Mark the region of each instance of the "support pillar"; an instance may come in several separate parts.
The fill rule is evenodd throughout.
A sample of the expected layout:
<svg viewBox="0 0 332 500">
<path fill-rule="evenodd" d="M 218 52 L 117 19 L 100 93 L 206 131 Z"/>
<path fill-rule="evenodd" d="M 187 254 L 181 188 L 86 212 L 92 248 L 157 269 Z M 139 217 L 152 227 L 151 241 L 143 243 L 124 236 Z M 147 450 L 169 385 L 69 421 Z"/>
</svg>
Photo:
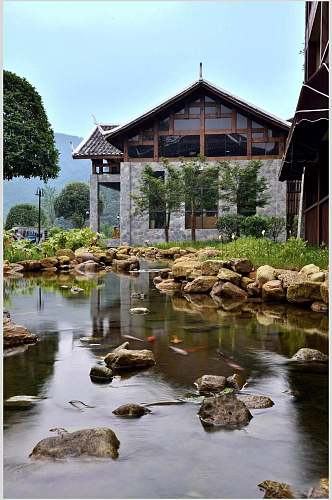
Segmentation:
<svg viewBox="0 0 332 500">
<path fill-rule="evenodd" d="M 98 232 L 99 228 L 98 199 L 98 174 L 92 174 L 90 177 L 90 228 L 94 231 Z"/>
</svg>

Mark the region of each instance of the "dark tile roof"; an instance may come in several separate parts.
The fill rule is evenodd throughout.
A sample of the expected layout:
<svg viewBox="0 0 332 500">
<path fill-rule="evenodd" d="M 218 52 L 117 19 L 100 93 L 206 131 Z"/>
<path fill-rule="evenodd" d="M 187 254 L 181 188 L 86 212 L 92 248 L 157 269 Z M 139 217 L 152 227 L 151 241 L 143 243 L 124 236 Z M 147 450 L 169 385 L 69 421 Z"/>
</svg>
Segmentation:
<svg viewBox="0 0 332 500">
<path fill-rule="evenodd" d="M 122 152 L 115 147 L 106 140 L 102 133 L 110 130 L 118 126 L 115 125 L 102 124 L 104 125 L 96 125 L 92 131 L 76 148 L 72 154 L 73 159 L 91 158 L 96 156 L 115 157 L 122 157 Z"/>
</svg>

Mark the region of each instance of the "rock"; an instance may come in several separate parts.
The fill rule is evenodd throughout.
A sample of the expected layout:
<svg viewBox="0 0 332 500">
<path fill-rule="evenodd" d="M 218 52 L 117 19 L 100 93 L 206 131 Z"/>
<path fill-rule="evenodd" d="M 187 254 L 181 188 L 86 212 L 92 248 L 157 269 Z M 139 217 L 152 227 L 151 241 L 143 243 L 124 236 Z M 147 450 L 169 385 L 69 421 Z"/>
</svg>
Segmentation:
<svg viewBox="0 0 332 500">
<path fill-rule="evenodd" d="M 90 373 L 90 377 L 92 381 L 97 382 L 109 382 L 111 381 L 113 377 L 113 373 L 111 369 L 107 367 L 100 365 L 96 365 L 91 368 Z"/>
<path fill-rule="evenodd" d="M 153 283 L 156 285 L 162 282 L 164 280 L 159 276 L 157 276 L 153 278 Z"/>
<path fill-rule="evenodd" d="M 23 344 L 33 344 L 38 341 L 38 337 L 35 335 L 30 333 L 24 326 L 15 324 L 10 317 L 4 315 L 3 322 L 3 345 L 5 349 L 10 348 L 16 347 Z"/>
<path fill-rule="evenodd" d="M 321 297 L 324 303 L 328 304 L 329 302 L 329 296 L 328 281 L 321 283 L 320 288 Z"/>
<path fill-rule="evenodd" d="M 95 273 L 100 269 L 99 264 L 92 260 L 90 261 L 86 261 L 79 264 L 75 266 L 74 271 L 81 274 L 88 273 Z"/>
<path fill-rule="evenodd" d="M 139 259 L 136 257 L 129 257 L 129 259 L 126 255 L 126 260 L 123 260 L 113 259 L 112 263 L 112 267 L 118 272 L 127 272 L 140 269 L 139 268 Z"/>
<path fill-rule="evenodd" d="M 59 436 L 46 438 L 40 441 L 34 448 L 30 456 L 37 459 L 43 459 L 47 458 L 58 459 L 62 459 L 70 457 L 78 457 L 84 455 L 103 458 L 112 458 L 114 459 L 118 457 L 118 451 L 120 443 L 115 434 L 110 428 L 99 428 L 84 429 L 71 433 L 65 432 Z"/>
<path fill-rule="evenodd" d="M 159 249 L 158 251 L 158 255 L 162 258 L 166 259 L 167 258 L 173 258 L 175 254 L 180 254 L 181 250 L 180 247 L 170 247 L 172 248 L 164 249 Z"/>
<path fill-rule="evenodd" d="M 219 270 L 225 266 L 226 262 L 227 261 L 219 260 L 204 260 L 201 265 L 201 269 L 202 275 L 207 275 L 211 276 L 214 275 L 218 275 Z"/>
<path fill-rule="evenodd" d="M 285 289 L 283 288 L 282 283 L 280 280 L 272 280 L 263 284 L 262 289 L 262 296 L 263 300 L 270 301 L 281 301 L 285 299 L 286 293 Z"/>
<path fill-rule="evenodd" d="M 320 268 L 317 266 L 313 264 L 311 264 L 304 266 L 300 271 L 300 273 L 302 273 L 309 277 L 309 276 L 313 274 L 318 273 L 320 272 Z"/>
<path fill-rule="evenodd" d="M 57 257 L 66 256 L 71 260 L 74 260 L 75 258 L 75 253 L 70 249 L 61 249 L 57 251 L 56 254 Z"/>
<path fill-rule="evenodd" d="M 238 299 L 243 300 L 247 298 L 247 293 L 239 287 L 232 283 L 228 282 L 223 284 L 222 289 L 221 296 L 232 299 Z"/>
<path fill-rule="evenodd" d="M 199 271 L 200 271 L 202 263 L 192 258 L 182 257 L 174 263 L 172 269 L 172 273 L 173 277 L 178 278 L 182 278 L 184 279 L 197 277 Z"/>
<path fill-rule="evenodd" d="M 262 292 L 262 290 L 258 283 L 254 282 L 252 283 L 250 283 L 247 285 L 247 289 L 248 297 L 256 298 L 261 296 Z"/>
<path fill-rule="evenodd" d="M 126 404 L 119 407 L 112 412 L 114 414 L 118 416 L 131 417 L 137 418 L 149 413 L 151 413 L 151 411 L 147 408 L 138 404 L 130 403 L 132 404 Z"/>
<path fill-rule="evenodd" d="M 79 249 L 75 251 L 75 259 L 80 263 L 88 261 L 95 261 L 95 259 L 93 253 L 88 251 L 87 249 Z"/>
<path fill-rule="evenodd" d="M 247 291 L 247 289 L 248 285 L 254 283 L 254 280 L 251 278 L 245 276 L 243 277 L 242 277 L 240 282 L 240 286 L 243 290 Z"/>
<path fill-rule="evenodd" d="M 242 308 L 244 304 L 244 299 L 242 298 L 238 299 L 224 298 L 219 298 L 220 304 L 220 305 L 224 311 L 233 311 L 234 313 L 237 311 L 241 311 Z"/>
<path fill-rule="evenodd" d="M 42 268 L 56 268 L 58 264 L 58 259 L 55 257 L 48 257 L 41 259 L 40 262 Z"/>
<path fill-rule="evenodd" d="M 241 275 L 233 271 L 226 268 L 221 268 L 219 271 L 217 276 L 218 280 L 225 282 L 230 282 L 236 285 L 240 285 L 241 279 Z"/>
<path fill-rule="evenodd" d="M 70 264 L 71 260 L 69 256 L 65 255 L 62 255 L 58 257 L 58 262 L 60 267 L 62 266 L 66 266 Z"/>
<path fill-rule="evenodd" d="M 148 314 L 150 312 L 148 308 L 141 307 L 137 307 L 135 308 L 131 308 L 129 311 L 130 313 L 135 314 Z"/>
<path fill-rule="evenodd" d="M 265 396 L 250 394 L 239 394 L 238 393 L 237 398 L 241 401 L 250 409 L 260 409 L 272 407 L 274 403 L 269 397 Z"/>
<path fill-rule="evenodd" d="M 256 279 L 260 286 L 269 281 L 271 281 L 275 279 L 277 275 L 277 274 L 276 270 L 272 267 L 268 265 L 258 267 L 256 273 Z"/>
<path fill-rule="evenodd" d="M 230 263 L 231 267 L 232 270 L 240 274 L 249 274 L 252 270 L 253 267 L 251 262 L 247 259 L 231 259 Z"/>
<path fill-rule="evenodd" d="M 327 478 L 321 478 L 318 484 L 314 486 L 311 490 L 308 495 L 308 498 L 329 498 L 329 479 Z"/>
<path fill-rule="evenodd" d="M 328 362 L 328 356 L 323 353 L 322 352 L 315 349 L 307 348 L 301 348 L 295 353 L 291 359 L 295 361 L 312 362 L 318 361 L 319 362 Z"/>
<path fill-rule="evenodd" d="M 52 274 L 57 272 L 58 270 L 58 268 L 56 267 L 49 267 L 45 268 L 42 268 L 41 270 L 43 274 L 44 277 L 47 274 Z"/>
<path fill-rule="evenodd" d="M 309 275 L 309 280 L 315 282 L 324 282 L 325 280 L 325 273 L 323 272 L 318 272 Z"/>
<path fill-rule="evenodd" d="M 244 403 L 236 398 L 233 394 L 228 394 L 226 395 L 220 395 L 205 398 L 202 404 L 198 414 L 201 420 L 204 425 L 227 426 L 227 425 L 234 426 L 244 425 L 248 424 L 252 417 L 251 413 Z"/>
<path fill-rule="evenodd" d="M 221 392 L 226 386 L 226 377 L 222 376 L 212 375 L 204 375 L 197 379 L 194 383 L 198 390 L 200 394 L 206 394 L 210 393 Z"/>
<path fill-rule="evenodd" d="M 115 256 L 115 259 L 120 261 L 123 260 L 125 261 L 128 260 L 129 256 L 125 253 L 123 253 L 117 252 Z"/>
<path fill-rule="evenodd" d="M 164 268 L 159 271 L 159 276 L 163 279 L 168 279 L 169 277 L 169 273 L 171 272 L 171 268 Z"/>
<path fill-rule="evenodd" d="M 308 281 L 303 282 L 295 283 L 288 287 L 286 296 L 288 301 L 292 303 L 297 303 L 301 304 L 304 303 L 309 303 L 321 299 L 321 295 L 320 288 L 322 284 Z"/>
<path fill-rule="evenodd" d="M 24 267 L 23 268 L 24 271 L 40 271 L 41 269 L 41 264 L 39 260 L 24 260 L 17 263 Z"/>
<path fill-rule="evenodd" d="M 231 376 L 227 377 L 226 382 L 226 386 L 232 388 L 236 389 L 234 390 L 239 390 L 243 387 L 244 383 L 243 379 L 242 378 L 239 374 L 235 373 Z"/>
<path fill-rule="evenodd" d="M 6 409 L 15 410 L 28 409 L 32 407 L 35 403 L 40 401 L 43 399 L 36 396 L 17 395 L 19 396 L 14 396 L 8 399 L 4 402 L 4 408 Z"/>
<path fill-rule="evenodd" d="M 277 273 L 277 277 L 282 283 L 283 288 L 288 288 L 291 284 L 306 281 L 308 277 L 304 274 L 291 270 L 281 270 L 283 271 Z"/>
<path fill-rule="evenodd" d="M 114 370 L 125 370 L 145 368 L 153 366 L 155 364 L 155 360 L 153 352 L 149 350 L 131 350 L 121 346 L 112 352 L 107 355 L 104 360 L 107 366 L 110 367 Z M 128 342 L 123 345 L 128 345 Z"/>
<path fill-rule="evenodd" d="M 187 293 L 202 293 L 209 292 L 212 288 L 214 284 L 216 281 L 216 277 L 214 276 L 199 276 L 192 281 L 188 283 L 187 284 L 184 288 L 184 292 Z"/>
<path fill-rule="evenodd" d="M 270 480 L 266 480 L 261 483 L 257 486 L 265 491 L 264 498 L 288 498 L 292 499 L 301 497 L 297 493 L 293 491 L 290 485 L 286 483 L 282 483 Z"/>
<path fill-rule="evenodd" d="M 210 258 L 213 257 L 219 257 L 221 256 L 221 252 L 215 249 L 209 248 L 205 248 L 198 250 L 196 254 L 199 258 L 204 259 Z"/>
<path fill-rule="evenodd" d="M 181 283 L 173 281 L 175 280 L 173 279 L 165 279 L 155 285 L 158 290 L 165 291 L 176 291 L 181 289 Z"/>
<path fill-rule="evenodd" d="M 315 312 L 322 313 L 327 313 L 328 311 L 328 305 L 321 301 L 316 301 L 311 304 L 311 310 Z"/>
</svg>

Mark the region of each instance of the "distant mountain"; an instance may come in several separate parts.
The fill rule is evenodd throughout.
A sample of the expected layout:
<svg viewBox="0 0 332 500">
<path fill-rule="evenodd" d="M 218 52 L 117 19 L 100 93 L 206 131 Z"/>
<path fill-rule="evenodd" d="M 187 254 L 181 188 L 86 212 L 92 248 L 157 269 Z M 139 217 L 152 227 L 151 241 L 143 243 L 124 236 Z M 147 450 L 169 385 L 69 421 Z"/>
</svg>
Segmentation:
<svg viewBox="0 0 332 500">
<path fill-rule="evenodd" d="M 72 147 L 71 142 L 75 148 L 81 142 L 82 138 L 75 136 L 68 135 L 60 133 L 55 133 L 56 146 L 60 154 L 59 162 L 60 166 L 60 172 L 58 177 L 49 181 L 48 185 L 56 188 L 58 192 L 69 182 L 78 181 L 89 182 L 91 170 L 91 164 L 90 160 L 73 160 L 71 155 Z M 37 198 L 35 195 L 37 187 L 43 187 L 44 183 L 37 178 L 29 179 L 19 178 L 9 181 L 4 181 L 3 186 L 4 199 L 3 204 L 3 214 L 5 219 L 11 207 L 17 204 L 26 203 L 37 204 Z"/>
</svg>

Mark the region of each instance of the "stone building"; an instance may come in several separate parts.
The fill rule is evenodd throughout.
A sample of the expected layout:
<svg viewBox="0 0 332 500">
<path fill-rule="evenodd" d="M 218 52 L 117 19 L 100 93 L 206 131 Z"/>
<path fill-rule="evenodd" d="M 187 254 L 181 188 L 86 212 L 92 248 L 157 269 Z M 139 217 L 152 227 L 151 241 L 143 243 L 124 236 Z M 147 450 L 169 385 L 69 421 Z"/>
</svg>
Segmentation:
<svg viewBox="0 0 332 500">
<path fill-rule="evenodd" d="M 155 242 L 164 241 L 164 215 L 163 211 L 140 215 L 136 214 L 132 195 L 137 190 L 143 166 L 149 163 L 160 177 L 165 174 L 160 158 L 167 158 L 175 164 L 179 164 L 181 158 L 192 158 L 202 154 L 210 163 L 226 159 L 244 164 L 252 159 L 262 160 L 261 174 L 267 179 L 270 199 L 266 207 L 257 209 L 257 213 L 271 215 L 286 216 L 287 183 L 280 182 L 278 178 L 290 123 L 271 114 L 231 94 L 201 78 L 184 90 L 156 107 L 124 125 L 96 125 L 92 131 L 73 152 L 73 159 L 91 159 L 92 164 L 90 206 L 90 227 L 110 235 L 108 228 L 116 226 L 115 236 L 123 243 L 142 244 L 146 241 Z M 196 237 L 201 240 L 217 238 L 218 234 L 215 224 L 217 217 L 235 209 L 220 200 L 214 210 L 202 208 L 196 212 Z M 191 216 L 184 205 L 179 213 L 172 215 L 170 230 L 170 241 L 190 239 Z"/>
</svg>

